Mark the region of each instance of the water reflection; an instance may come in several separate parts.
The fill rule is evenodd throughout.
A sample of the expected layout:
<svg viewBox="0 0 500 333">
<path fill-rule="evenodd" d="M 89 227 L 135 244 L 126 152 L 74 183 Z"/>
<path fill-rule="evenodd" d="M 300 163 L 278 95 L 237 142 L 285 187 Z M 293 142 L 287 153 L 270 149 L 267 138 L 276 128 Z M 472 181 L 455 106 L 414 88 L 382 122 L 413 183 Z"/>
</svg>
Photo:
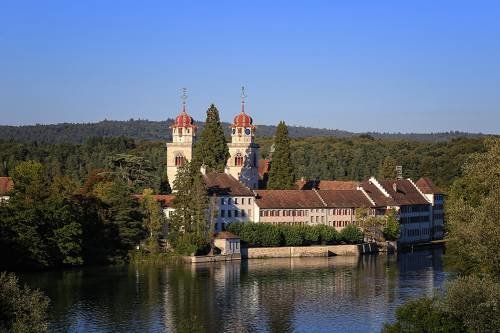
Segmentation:
<svg viewBox="0 0 500 333">
<path fill-rule="evenodd" d="M 25 276 L 27 282 L 46 291 L 51 298 L 51 327 L 54 331 L 111 332 L 281 332 L 289 331 L 304 332 L 322 332 L 341 331 L 345 332 L 378 331 L 385 321 L 392 319 L 395 307 L 408 298 L 432 293 L 434 289 L 441 286 L 445 278 L 441 264 L 442 248 L 401 254 L 397 256 L 375 256 L 319 258 L 284 258 L 200 265 L 172 265 L 167 267 L 155 265 L 132 265 L 125 267 L 104 267 L 43 273 Z"/>
</svg>

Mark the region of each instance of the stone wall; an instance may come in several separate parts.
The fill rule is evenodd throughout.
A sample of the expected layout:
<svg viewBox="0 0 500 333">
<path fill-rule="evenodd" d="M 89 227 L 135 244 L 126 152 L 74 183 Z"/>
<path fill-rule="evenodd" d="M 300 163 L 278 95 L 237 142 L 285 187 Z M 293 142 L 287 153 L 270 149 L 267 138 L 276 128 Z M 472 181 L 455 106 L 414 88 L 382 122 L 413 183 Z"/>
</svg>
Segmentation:
<svg viewBox="0 0 500 333">
<path fill-rule="evenodd" d="M 340 256 L 356 256 L 368 253 L 378 253 L 378 246 L 374 243 L 363 243 L 365 244 L 343 245 L 315 246 L 301 247 L 274 247 L 252 248 L 247 248 L 241 249 L 242 258 L 273 258 L 296 257 L 323 257 L 339 255 Z"/>
</svg>

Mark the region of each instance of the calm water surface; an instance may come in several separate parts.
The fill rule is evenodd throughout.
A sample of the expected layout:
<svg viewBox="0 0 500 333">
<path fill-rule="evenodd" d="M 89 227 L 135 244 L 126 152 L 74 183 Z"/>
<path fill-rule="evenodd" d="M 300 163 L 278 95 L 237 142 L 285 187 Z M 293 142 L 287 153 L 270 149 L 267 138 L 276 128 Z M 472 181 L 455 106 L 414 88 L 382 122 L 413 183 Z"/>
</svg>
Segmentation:
<svg viewBox="0 0 500 333">
<path fill-rule="evenodd" d="M 378 256 L 315 258 L 267 259 L 200 265 L 132 265 L 121 267 L 99 267 L 31 274 L 21 278 L 32 286 L 45 291 L 51 299 L 51 331 L 62 332 L 379 332 L 384 322 L 394 319 L 394 308 L 409 298 L 432 294 L 433 290 L 441 287 L 446 279 L 441 262 L 442 249 L 432 249 L 400 254 L 396 256 Z"/>
</svg>

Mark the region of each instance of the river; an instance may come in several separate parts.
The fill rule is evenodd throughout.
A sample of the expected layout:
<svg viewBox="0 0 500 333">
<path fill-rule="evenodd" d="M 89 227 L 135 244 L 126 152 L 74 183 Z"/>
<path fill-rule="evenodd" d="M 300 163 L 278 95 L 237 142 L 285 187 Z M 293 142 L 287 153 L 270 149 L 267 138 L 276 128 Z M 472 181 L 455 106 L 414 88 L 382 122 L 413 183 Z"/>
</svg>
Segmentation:
<svg viewBox="0 0 500 333">
<path fill-rule="evenodd" d="M 408 299 L 424 295 L 431 295 L 435 289 L 441 288 L 447 277 L 441 264 L 442 247 L 391 256 L 379 255 L 367 255 L 360 257 L 258 259 L 236 262 L 191 265 L 185 264 L 159 265 L 131 264 L 127 266 L 108 266 L 46 272 L 22 276 L 22 281 L 42 290 L 51 298 L 50 311 L 50 330 L 58 332 L 379 332 L 384 322 L 393 320 L 396 306 Z"/>
</svg>

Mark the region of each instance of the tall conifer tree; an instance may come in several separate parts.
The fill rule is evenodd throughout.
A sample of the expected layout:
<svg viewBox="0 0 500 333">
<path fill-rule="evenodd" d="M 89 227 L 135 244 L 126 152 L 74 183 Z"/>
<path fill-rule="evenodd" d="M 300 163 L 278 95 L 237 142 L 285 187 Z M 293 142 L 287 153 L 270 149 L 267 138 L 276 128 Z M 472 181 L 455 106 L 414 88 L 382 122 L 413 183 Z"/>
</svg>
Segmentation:
<svg viewBox="0 0 500 333">
<path fill-rule="evenodd" d="M 268 186 L 269 189 L 292 189 L 295 187 L 293 174 L 294 170 L 291 159 L 290 138 L 289 139 L 288 129 L 284 121 L 281 121 L 277 127 L 274 143 L 275 149 L 273 153 L 270 168 Z"/>
<path fill-rule="evenodd" d="M 199 169 L 202 165 L 206 165 L 207 170 L 217 172 L 224 172 L 227 160 L 230 157 L 225 136 L 220 120 L 218 111 L 214 104 L 212 104 L 207 111 L 207 116 L 204 128 L 200 135 L 200 137 L 195 146 L 193 160 L 193 167 Z"/>
</svg>

